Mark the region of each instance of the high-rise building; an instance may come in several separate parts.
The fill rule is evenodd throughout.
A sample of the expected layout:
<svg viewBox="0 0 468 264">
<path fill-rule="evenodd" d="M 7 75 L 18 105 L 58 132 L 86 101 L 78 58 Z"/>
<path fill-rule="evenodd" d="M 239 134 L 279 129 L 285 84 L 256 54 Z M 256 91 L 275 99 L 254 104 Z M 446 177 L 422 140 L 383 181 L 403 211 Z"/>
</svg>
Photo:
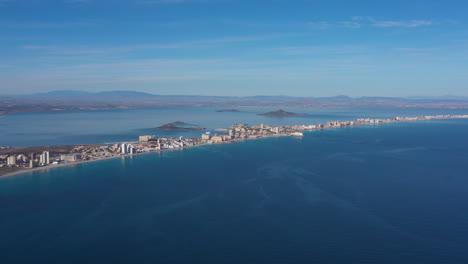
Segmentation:
<svg viewBox="0 0 468 264">
<path fill-rule="evenodd" d="M 16 165 L 16 156 L 14 155 L 10 156 L 7 158 L 7 165 Z"/>
<path fill-rule="evenodd" d="M 26 155 L 22 154 L 20 154 L 16 157 L 17 163 L 18 161 L 22 162 L 26 162 L 27 160 L 27 159 Z"/>
<path fill-rule="evenodd" d="M 127 144 L 123 143 L 121 145 L 121 153 L 123 154 L 127 154 Z"/>
<path fill-rule="evenodd" d="M 49 164 L 50 162 L 50 153 L 48 151 L 44 151 L 42 155 L 43 157 L 43 162 L 41 163 L 45 164 Z"/>
</svg>

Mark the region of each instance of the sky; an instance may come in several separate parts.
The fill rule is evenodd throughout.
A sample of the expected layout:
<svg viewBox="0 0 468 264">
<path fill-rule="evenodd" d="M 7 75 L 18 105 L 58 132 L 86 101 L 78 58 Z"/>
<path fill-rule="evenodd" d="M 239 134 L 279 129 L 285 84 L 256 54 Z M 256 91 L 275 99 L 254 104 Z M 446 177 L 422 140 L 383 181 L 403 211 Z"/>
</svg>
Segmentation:
<svg viewBox="0 0 468 264">
<path fill-rule="evenodd" d="M 120 0 L 0 0 L 0 94 L 26 94 L 62 90 L 96 91 L 129 90 L 156 94 L 242 96 L 260 95 L 321 96 L 349 95 L 354 97 L 365 96 L 428 96 L 451 95 L 468 96 L 468 1 L 393 0 L 389 1 L 369 0 L 313 0 Z"/>
</svg>

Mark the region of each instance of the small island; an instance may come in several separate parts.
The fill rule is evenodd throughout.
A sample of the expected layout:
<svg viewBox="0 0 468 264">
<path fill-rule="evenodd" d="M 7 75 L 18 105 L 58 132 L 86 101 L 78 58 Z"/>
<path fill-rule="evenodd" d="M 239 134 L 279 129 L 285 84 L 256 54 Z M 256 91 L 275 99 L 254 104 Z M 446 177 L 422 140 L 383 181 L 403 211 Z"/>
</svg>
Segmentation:
<svg viewBox="0 0 468 264">
<path fill-rule="evenodd" d="M 187 126 L 180 126 L 187 124 L 181 121 L 177 121 L 175 122 L 170 123 L 157 127 L 156 128 L 156 129 L 167 130 L 205 130 L 206 128 L 194 126 L 189 127 Z"/>
<path fill-rule="evenodd" d="M 240 112 L 240 110 L 236 109 L 224 109 L 220 110 L 215 111 L 217 112 Z"/>
<path fill-rule="evenodd" d="M 266 116 L 281 117 L 298 116 L 303 116 L 307 114 L 301 114 L 297 113 L 287 112 L 281 109 L 280 110 L 269 112 L 261 114 L 256 114 L 259 115 Z"/>
</svg>

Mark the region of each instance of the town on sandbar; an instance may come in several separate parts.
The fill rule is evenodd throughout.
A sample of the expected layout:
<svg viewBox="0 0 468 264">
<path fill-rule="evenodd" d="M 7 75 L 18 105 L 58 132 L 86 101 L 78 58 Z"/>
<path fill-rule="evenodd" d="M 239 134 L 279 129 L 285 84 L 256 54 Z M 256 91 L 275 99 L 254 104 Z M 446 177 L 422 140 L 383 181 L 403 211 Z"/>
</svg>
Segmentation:
<svg viewBox="0 0 468 264">
<path fill-rule="evenodd" d="M 56 146 L 30 147 L 12 147 L 8 146 L 0 147 L 0 176 L 12 175 L 45 168 L 113 158 L 173 149 L 181 149 L 196 146 L 234 142 L 241 140 L 264 138 L 268 137 L 287 136 L 300 137 L 304 136 L 303 132 L 323 129 L 347 127 L 366 125 L 375 125 L 387 123 L 443 119 L 453 119 L 468 118 L 468 115 L 437 115 L 433 116 L 407 117 L 395 117 L 387 119 L 374 119 L 368 118 L 358 119 L 354 121 L 330 121 L 324 124 L 310 125 L 276 126 L 266 125 L 262 124 L 258 126 L 249 126 L 246 124 L 236 124 L 228 128 L 215 129 L 216 133 L 206 132 L 197 138 L 186 138 L 182 137 L 174 138 L 161 138 L 154 135 L 140 135 L 138 141 L 103 145 L 78 145 Z"/>
</svg>

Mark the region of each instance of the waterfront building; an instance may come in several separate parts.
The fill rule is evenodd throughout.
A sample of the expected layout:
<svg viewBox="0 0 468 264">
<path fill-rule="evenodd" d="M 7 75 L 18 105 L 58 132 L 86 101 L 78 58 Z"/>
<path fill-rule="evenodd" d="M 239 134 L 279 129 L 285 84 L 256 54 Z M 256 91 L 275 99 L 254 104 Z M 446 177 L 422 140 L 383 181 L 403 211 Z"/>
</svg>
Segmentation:
<svg viewBox="0 0 468 264">
<path fill-rule="evenodd" d="M 211 137 L 210 132 L 205 132 L 207 133 L 203 134 L 201 138 L 203 139 L 201 140 L 210 140 Z"/>
<path fill-rule="evenodd" d="M 222 137 L 218 135 L 213 135 L 215 136 L 211 137 L 211 141 L 214 143 L 218 143 L 223 141 L 223 138 Z"/>
<path fill-rule="evenodd" d="M 121 153 L 123 154 L 127 154 L 127 144 L 123 143 L 121 145 Z"/>
<path fill-rule="evenodd" d="M 153 135 L 146 135 L 142 136 L 139 136 L 139 141 L 142 142 L 146 142 L 153 141 L 157 138 Z"/>
<path fill-rule="evenodd" d="M 11 155 L 13 156 L 9 156 L 7 159 L 7 165 L 15 165 L 17 164 L 17 160 L 15 155 Z"/>
<path fill-rule="evenodd" d="M 36 167 L 35 166 L 34 160 L 32 158 L 29 163 L 29 167 L 32 168 Z"/>
<path fill-rule="evenodd" d="M 127 147 L 126 152 L 127 154 L 131 152 L 130 151 L 132 147 L 132 145 L 128 144 L 125 146 Z"/>
<path fill-rule="evenodd" d="M 61 155 L 61 160 L 62 160 L 66 162 L 75 162 L 79 161 L 83 159 L 83 156 L 80 154 L 69 154 L 65 155 Z"/>
<path fill-rule="evenodd" d="M 23 162 L 23 163 L 27 161 L 27 157 L 23 154 L 19 154 L 16 159 L 18 161 Z"/>
<path fill-rule="evenodd" d="M 50 153 L 48 151 L 44 151 L 42 155 L 43 155 L 43 160 L 44 162 L 42 163 L 46 164 L 49 164 L 50 162 Z"/>
</svg>

